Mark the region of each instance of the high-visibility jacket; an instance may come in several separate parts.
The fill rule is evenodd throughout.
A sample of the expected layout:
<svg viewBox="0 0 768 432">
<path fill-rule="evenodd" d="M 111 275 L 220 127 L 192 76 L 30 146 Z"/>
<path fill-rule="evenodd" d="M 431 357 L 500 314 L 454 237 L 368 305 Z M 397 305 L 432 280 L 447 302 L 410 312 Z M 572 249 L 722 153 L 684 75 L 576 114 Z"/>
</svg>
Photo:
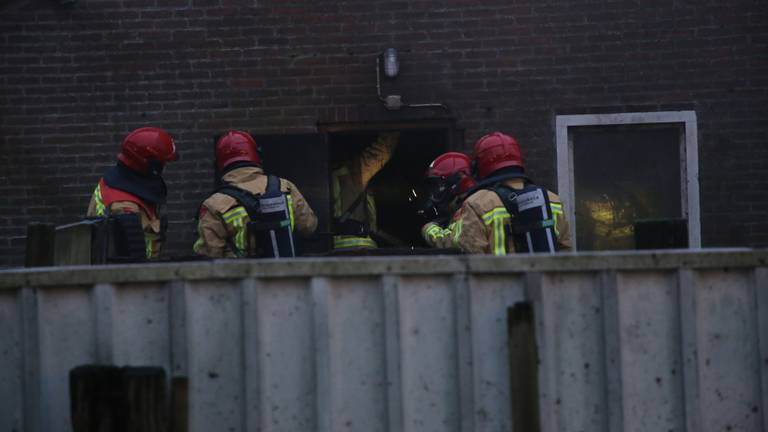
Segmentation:
<svg viewBox="0 0 768 432">
<path fill-rule="evenodd" d="M 482 189 L 474 193 L 464 201 L 455 235 L 457 246 L 467 253 L 482 253 L 500 256 L 515 252 L 513 241 L 508 232 L 511 221 L 510 215 L 499 196 L 491 190 Z M 565 217 L 562 203 L 560 197 L 552 192 L 548 191 L 550 207 L 554 216 L 554 228 L 558 242 L 558 250 L 567 251 L 572 249 L 570 229 Z M 514 189 L 522 189 L 524 185 L 523 179 L 511 179 L 503 183 Z"/>
<path fill-rule="evenodd" d="M 386 164 L 390 160 L 398 141 L 399 134 L 395 133 L 380 133 L 376 141 L 367 146 L 356 159 L 350 161 L 338 168 L 333 170 L 331 174 L 331 191 L 333 203 L 333 216 L 335 221 L 342 217 L 362 194 L 361 201 L 352 211 L 348 218 L 368 227 L 368 233 L 377 231 L 376 205 L 373 195 L 367 190 L 369 182 Z M 363 236 L 340 232 L 334 232 L 334 249 L 376 248 L 378 244 L 368 235 Z"/>
<path fill-rule="evenodd" d="M 130 193 L 107 186 L 102 177 L 97 185 L 92 195 L 87 213 L 88 217 L 107 217 L 111 215 L 131 213 L 139 213 L 142 227 L 144 231 L 147 258 L 156 258 L 159 254 L 162 247 L 161 230 L 162 225 L 155 206 Z"/>
<path fill-rule="evenodd" d="M 198 238 L 193 247 L 194 251 L 198 254 L 216 258 L 221 257 L 238 257 L 247 256 L 251 251 L 247 251 L 247 223 L 251 220 L 245 208 L 231 196 L 216 192 L 204 201 L 199 210 L 198 229 Z M 280 179 L 280 189 L 287 196 L 291 229 L 298 234 L 307 236 L 313 233 L 317 226 L 317 219 L 314 213 L 296 186 L 286 179 Z M 261 194 L 265 192 L 268 178 L 260 167 L 241 167 L 228 172 L 222 177 L 223 181 L 254 194 Z"/>
</svg>

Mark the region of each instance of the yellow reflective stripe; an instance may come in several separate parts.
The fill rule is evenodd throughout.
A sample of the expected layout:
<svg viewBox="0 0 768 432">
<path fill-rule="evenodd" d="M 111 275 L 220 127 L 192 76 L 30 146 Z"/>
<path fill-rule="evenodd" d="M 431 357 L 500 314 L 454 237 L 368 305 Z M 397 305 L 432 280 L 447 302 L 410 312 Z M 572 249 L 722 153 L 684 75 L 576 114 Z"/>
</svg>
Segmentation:
<svg viewBox="0 0 768 432">
<path fill-rule="evenodd" d="M 376 248 L 377 244 L 369 237 L 361 237 L 345 235 L 338 236 L 334 236 L 334 249 L 355 248 Z"/>
<path fill-rule="evenodd" d="M 506 254 L 506 233 L 504 227 L 504 220 L 501 218 L 497 218 L 494 223 L 494 242 L 495 244 L 494 255 L 499 256 Z"/>
<path fill-rule="evenodd" d="M 563 217 L 564 213 L 563 212 L 562 205 L 557 203 L 550 203 L 550 208 L 553 214 L 554 224 L 554 230 L 556 235 L 559 236 L 560 232 L 558 226 L 558 216 Z"/>
<path fill-rule="evenodd" d="M 225 212 L 222 216 L 225 222 L 229 223 L 236 219 L 242 218 L 248 216 L 246 211 L 243 206 L 238 206 L 231 210 Z"/>
<path fill-rule="evenodd" d="M 453 232 L 453 238 L 452 243 L 454 247 L 459 247 L 459 239 L 461 235 L 463 226 L 463 219 L 460 219 L 448 226 Z"/>
<path fill-rule="evenodd" d="M 445 237 L 445 232 L 449 231 L 448 230 L 444 230 L 439 226 L 435 224 L 436 225 L 430 225 L 426 230 L 426 235 L 432 238 L 441 238 Z"/>
<path fill-rule="evenodd" d="M 509 218 L 510 216 L 506 208 L 502 207 L 498 207 L 486 213 L 482 216 L 483 222 L 487 225 L 491 224 L 495 219 L 500 217 L 503 218 Z"/>
<path fill-rule="evenodd" d="M 193 245 L 193 251 L 196 253 L 198 253 L 201 248 L 202 248 L 204 244 L 204 241 L 201 234 L 198 238 Z M 200 230 L 197 231 L 200 232 Z"/>
<path fill-rule="evenodd" d="M 96 212 L 97 216 L 104 216 L 106 212 L 106 208 L 103 202 L 102 194 L 101 193 L 99 184 L 97 184 L 93 193 L 93 197 L 95 202 L 96 208 Z"/>
<path fill-rule="evenodd" d="M 482 216 L 485 225 L 492 225 L 493 235 L 493 244 L 492 251 L 494 255 L 499 256 L 506 254 L 506 237 L 505 224 L 511 218 L 506 208 L 501 207 L 497 207 Z"/>
<path fill-rule="evenodd" d="M 246 231 L 244 222 L 244 218 L 235 218 L 230 223 L 233 227 L 235 231 L 235 246 L 238 250 L 237 253 L 244 253 L 246 248 Z"/>
<path fill-rule="evenodd" d="M 294 231 L 295 221 L 294 216 L 294 212 L 292 196 L 290 194 L 286 194 L 288 209 L 289 209 L 289 213 L 290 225 L 291 231 Z"/>
<path fill-rule="evenodd" d="M 432 223 L 428 223 L 427 225 L 423 226 L 421 232 L 423 237 L 429 235 L 430 231 L 434 230 L 435 225 Z"/>
<path fill-rule="evenodd" d="M 157 240 L 158 236 L 157 234 L 149 232 L 145 232 L 146 253 L 147 257 L 148 258 L 152 258 L 154 254 L 154 242 Z"/>
<path fill-rule="evenodd" d="M 235 233 L 234 240 L 235 246 L 237 250 L 236 253 L 244 253 L 246 248 L 246 237 L 245 220 L 248 216 L 247 212 L 244 207 L 238 206 L 222 214 L 222 218 L 227 225 L 230 225 Z"/>
</svg>

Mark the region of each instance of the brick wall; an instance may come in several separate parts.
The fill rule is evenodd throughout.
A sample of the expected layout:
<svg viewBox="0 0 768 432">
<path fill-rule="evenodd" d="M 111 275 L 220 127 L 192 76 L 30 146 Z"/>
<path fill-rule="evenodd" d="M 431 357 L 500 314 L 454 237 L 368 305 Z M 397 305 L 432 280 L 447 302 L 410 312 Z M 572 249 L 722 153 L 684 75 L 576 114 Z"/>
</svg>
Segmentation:
<svg viewBox="0 0 768 432">
<path fill-rule="evenodd" d="M 231 127 L 271 134 L 315 132 L 317 122 L 374 121 L 445 116 L 441 110 L 410 110 L 393 113 L 385 111 L 375 98 L 375 54 L 392 45 L 401 51 L 401 76 L 386 88 L 414 102 L 444 102 L 466 133 L 466 146 L 491 129 L 513 132 L 523 144 L 530 170 L 547 185 L 556 186 L 554 120 L 556 114 L 694 109 L 699 118 L 703 245 L 768 246 L 768 34 L 768 3 L 756 0 L 716 1 L 490 1 L 442 0 L 393 1 L 373 0 L 336 1 L 318 0 L 81 0 L 68 8 L 53 0 L 8 0 L 0 8 L 0 191 L 0 265 L 18 265 L 22 262 L 25 225 L 31 221 L 70 222 L 83 214 L 95 183 L 105 168 L 113 164 L 119 142 L 130 129 L 155 124 L 170 131 L 176 138 L 183 159 L 167 168 L 172 236 L 168 251 L 177 254 L 188 252 L 193 240 L 192 215 L 210 186 L 210 136 Z"/>
</svg>

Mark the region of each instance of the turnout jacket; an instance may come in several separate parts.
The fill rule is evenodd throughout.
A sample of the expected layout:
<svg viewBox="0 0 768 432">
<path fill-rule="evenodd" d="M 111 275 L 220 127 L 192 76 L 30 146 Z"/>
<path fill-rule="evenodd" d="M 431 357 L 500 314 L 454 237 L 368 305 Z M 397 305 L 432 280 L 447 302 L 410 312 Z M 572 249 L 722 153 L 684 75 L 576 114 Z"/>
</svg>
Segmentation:
<svg viewBox="0 0 768 432">
<path fill-rule="evenodd" d="M 250 219 L 245 208 L 231 196 L 216 192 L 203 202 L 199 210 L 198 229 L 198 238 L 193 247 L 195 253 L 215 258 L 224 257 L 236 257 L 248 255 L 246 226 Z M 296 186 L 288 180 L 280 178 L 280 188 L 287 196 L 292 231 L 306 237 L 313 233 L 317 226 L 317 218 L 312 210 Z M 222 177 L 223 183 L 228 183 L 254 194 L 263 194 L 266 189 L 268 176 L 259 167 L 241 167 L 228 172 Z"/>
<path fill-rule="evenodd" d="M 435 222 L 429 222 L 422 227 L 421 234 L 427 244 L 433 248 L 458 248 L 457 237 L 460 232 L 458 224 L 461 218 L 461 210 L 457 210 L 453 215 L 449 223 L 444 227 Z"/>
<path fill-rule="evenodd" d="M 461 218 L 462 212 L 461 204 L 465 198 L 464 194 L 454 199 L 449 208 L 455 209 L 450 219 L 445 226 L 434 221 L 429 222 L 422 227 L 421 232 L 423 238 L 428 245 L 433 248 L 458 248 L 458 239 L 457 237 L 460 232 L 460 227 L 459 222 Z"/>
<path fill-rule="evenodd" d="M 464 202 L 460 211 L 461 215 L 455 225 L 453 233 L 456 245 L 466 253 L 504 255 L 515 252 L 513 242 L 507 231 L 510 225 L 510 215 L 499 196 L 491 190 L 481 189 L 469 196 Z M 565 217 L 561 200 L 559 196 L 551 191 L 547 191 L 555 222 L 554 229 L 558 239 L 558 250 L 563 251 L 569 251 L 572 247 L 570 229 Z M 514 189 L 521 189 L 525 186 L 523 179 L 510 179 L 501 183 Z"/>
</svg>

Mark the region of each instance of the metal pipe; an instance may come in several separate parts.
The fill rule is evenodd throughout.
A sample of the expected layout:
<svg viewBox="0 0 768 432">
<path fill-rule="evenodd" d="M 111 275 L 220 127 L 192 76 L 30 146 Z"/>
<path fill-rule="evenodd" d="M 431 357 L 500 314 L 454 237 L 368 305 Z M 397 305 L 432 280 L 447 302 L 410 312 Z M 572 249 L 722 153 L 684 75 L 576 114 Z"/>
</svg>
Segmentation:
<svg viewBox="0 0 768 432">
<path fill-rule="evenodd" d="M 439 107 L 449 112 L 451 112 L 450 111 L 449 107 L 441 103 L 421 103 L 419 104 L 406 104 L 403 106 L 414 108 Z"/>
<path fill-rule="evenodd" d="M 385 102 L 385 100 L 381 95 L 380 74 L 380 59 L 381 55 L 380 54 L 376 56 L 376 78 L 377 94 L 380 101 Z"/>
</svg>

